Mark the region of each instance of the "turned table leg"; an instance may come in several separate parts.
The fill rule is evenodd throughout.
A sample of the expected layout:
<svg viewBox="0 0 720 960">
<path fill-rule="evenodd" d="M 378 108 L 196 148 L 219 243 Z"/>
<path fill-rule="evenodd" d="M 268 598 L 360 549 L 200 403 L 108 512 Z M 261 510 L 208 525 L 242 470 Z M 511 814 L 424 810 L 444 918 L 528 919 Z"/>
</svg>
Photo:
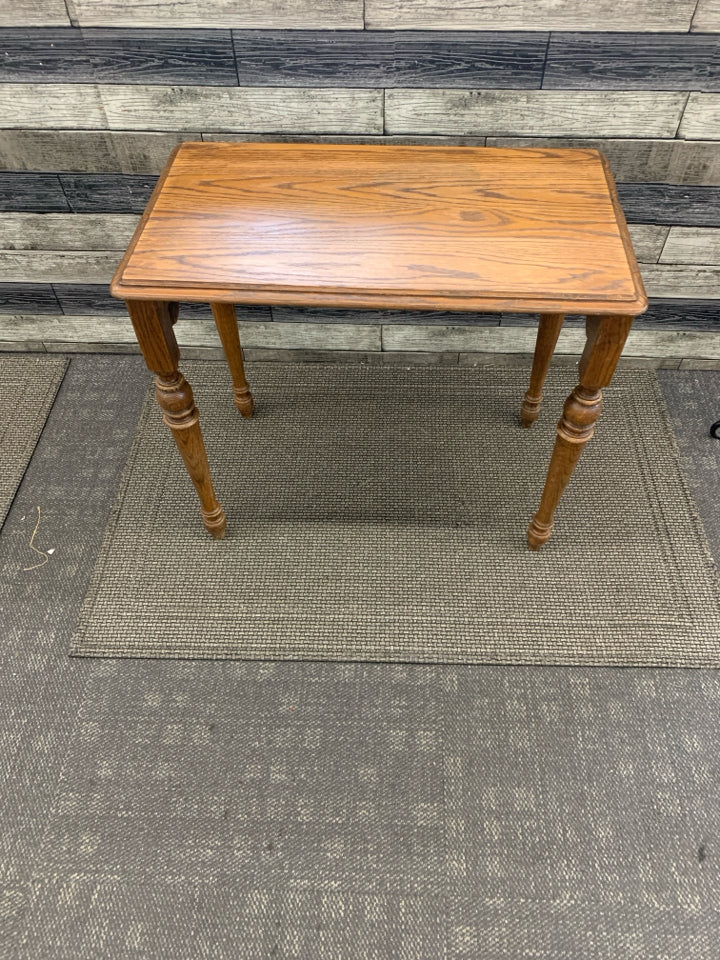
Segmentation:
<svg viewBox="0 0 720 960">
<path fill-rule="evenodd" d="M 227 523 L 224 511 L 216 497 L 209 468 L 207 454 L 191 387 L 178 368 L 180 354 L 173 329 L 176 313 L 170 303 L 157 301 L 126 301 L 127 307 L 148 368 L 156 374 L 156 394 L 165 422 L 171 429 L 177 446 L 200 498 L 203 522 L 210 533 L 217 539 L 224 538 Z"/>
<path fill-rule="evenodd" d="M 539 415 L 543 396 L 542 390 L 564 319 L 564 314 L 542 314 L 540 318 L 530 382 L 530 386 L 525 395 L 521 410 L 521 418 L 522 426 L 528 428 L 537 420 Z"/>
<path fill-rule="evenodd" d="M 216 324 L 223 346 L 233 380 L 235 403 L 243 417 L 249 418 L 253 416 L 254 408 L 254 400 L 245 376 L 242 350 L 239 335 L 238 324 L 234 305 L 226 303 L 213 303 L 212 308 Z"/>
<path fill-rule="evenodd" d="M 539 509 L 531 521 L 527 535 L 529 546 L 536 550 L 549 540 L 552 530 L 554 513 L 585 446 L 594 433 L 594 426 L 602 410 L 602 388 L 610 384 L 633 321 L 632 317 L 616 316 L 588 317 L 586 326 L 587 334 L 586 346 L 579 364 L 579 384 L 565 402 L 563 414 L 558 425 L 555 445 Z"/>
</svg>

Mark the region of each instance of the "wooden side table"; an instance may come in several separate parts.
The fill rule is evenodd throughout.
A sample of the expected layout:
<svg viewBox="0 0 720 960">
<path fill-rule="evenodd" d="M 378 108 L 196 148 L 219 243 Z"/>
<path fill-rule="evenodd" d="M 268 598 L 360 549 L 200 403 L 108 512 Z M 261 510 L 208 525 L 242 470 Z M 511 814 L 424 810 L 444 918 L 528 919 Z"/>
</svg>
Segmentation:
<svg viewBox="0 0 720 960">
<path fill-rule="evenodd" d="M 111 286 L 113 295 L 125 300 L 147 365 L 156 374 L 157 397 L 200 498 L 203 521 L 213 537 L 225 535 L 226 516 L 215 495 L 192 389 L 178 368 L 180 355 L 173 329 L 180 300 L 210 302 L 232 374 L 236 404 L 244 417 L 252 417 L 253 399 L 246 380 L 234 303 L 249 304 L 540 313 L 540 321 L 530 384 L 521 409 L 522 424 L 528 428 L 538 417 L 545 378 L 566 312 L 587 315 L 587 339 L 579 370 L 579 383 L 565 403 L 539 509 L 527 529 L 529 546 L 536 550 L 550 538 L 555 510 L 602 409 L 602 391 L 611 381 L 634 317 L 647 308 L 647 298 L 607 160 L 595 150 L 466 148 L 459 147 L 185 143 L 173 152 Z"/>
</svg>

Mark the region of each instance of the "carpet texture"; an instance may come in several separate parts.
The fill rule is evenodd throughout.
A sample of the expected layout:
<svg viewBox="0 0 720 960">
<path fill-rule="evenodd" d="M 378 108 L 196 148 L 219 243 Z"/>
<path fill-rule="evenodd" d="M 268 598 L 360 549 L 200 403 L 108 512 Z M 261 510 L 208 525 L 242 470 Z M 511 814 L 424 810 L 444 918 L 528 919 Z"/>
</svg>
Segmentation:
<svg viewBox="0 0 720 960">
<path fill-rule="evenodd" d="M 67 360 L 62 357 L 0 357 L 0 526 L 2 526 L 21 480 L 32 455 L 67 367 Z"/>
<path fill-rule="evenodd" d="M 530 432 L 518 427 L 517 414 L 528 371 L 501 368 L 411 370 L 367 367 L 261 364 L 252 371 L 258 410 L 254 421 L 242 422 L 229 397 L 226 373 L 215 364 L 187 364 L 197 397 L 218 492 L 231 520 L 226 540 L 212 542 L 200 522 L 195 494 L 154 401 L 149 397 L 72 647 L 75 655 L 273 659 L 324 659 L 428 662 L 720 666 L 720 595 L 717 572 L 682 472 L 655 374 L 640 370 L 622 370 L 609 394 L 605 416 L 560 506 L 554 538 L 539 554 L 527 551 L 523 531 L 540 498 L 558 413 L 576 375 L 570 367 L 551 373 L 544 417 Z"/>
</svg>

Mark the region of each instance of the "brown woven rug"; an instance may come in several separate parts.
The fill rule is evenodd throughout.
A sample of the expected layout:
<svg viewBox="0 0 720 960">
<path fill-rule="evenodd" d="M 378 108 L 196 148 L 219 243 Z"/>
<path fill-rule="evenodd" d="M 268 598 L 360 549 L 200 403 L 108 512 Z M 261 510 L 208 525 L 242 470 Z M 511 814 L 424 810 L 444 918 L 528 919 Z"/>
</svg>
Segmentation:
<svg viewBox="0 0 720 960">
<path fill-rule="evenodd" d="M 67 359 L 56 356 L 0 356 L 0 528 L 6 517 L 44 426 L 67 367 Z"/>
<path fill-rule="evenodd" d="M 149 396 L 72 646 L 75 656 L 363 660 L 603 665 L 720 666 L 720 589 L 717 573 L 685 480 L 654 373 L 621 369 L 607 395 L 605 413 L 558 510 L 555 536 L 539 554 L 526 549 L 525 528 L 538 503 L 562 403 L 577 375 L 571 366 L 551 371 L 543 416 L 531 431 L 519 428 L 518 412 L 529 371 L 509 368 L 398 368 L 389 366 L 257 364 L 248 370 L 258 406 L 254 421 L 243 421 L 233 406 L 224 364 L 186 363 L 198 402 L 218 494 L 230 518 L 227 539 L 213 542 L 201 524 L 196 496 L 153 398 Z"/>
</svg>

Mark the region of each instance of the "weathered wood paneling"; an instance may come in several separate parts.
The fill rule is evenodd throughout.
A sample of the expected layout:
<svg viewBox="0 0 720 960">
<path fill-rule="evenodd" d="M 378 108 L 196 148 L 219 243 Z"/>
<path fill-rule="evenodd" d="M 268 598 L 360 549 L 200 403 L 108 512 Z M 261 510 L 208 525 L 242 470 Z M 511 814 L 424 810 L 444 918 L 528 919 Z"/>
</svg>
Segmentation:
<svg viewBox="0 0 720 960">
<path fill-rule="evenodd" d="M 550 136 L 673 137 L 676 133 L 687 94 L 668 92 L 576 92 L 572 96 L 560 91 L 467 91 L 390 89 L 385 93 L 386 131 L 390 133 L 431 133 L 447 135 L 525 136 L 533 134 Z"/>
<path fill-rule="evenodd" d="M 666 328 L 704 330 L 719 330 L 720 314 L 720 300 L 709 300 L 657 299 L 653 298 L 646 313 L 637 318 L 634 323 L 634 327 L 647 328 Z"/>
<path fill-rule="evenodd" d="M 631 222 L 684 225 L 711 226 L 720 222 L 720 187 L 677 186 L 668 184 L 646 183 L 618 183 L 618 191 L 627 219 Z"/>
<path fill-rule="evenodd" d="M 538 137 L 487 137 L 488 146 L 519 147 L 529 146 L 544 147 L 589 147 L 602 150 L 608 157 L 617 180 L 631 182 L 647 182 L 696 185 L 720 185 L 720 142 L 701 142 L 684 140 L 574 138 Z"/>
<path fill-rule="evenodd" d="M 548 37 L 542 33 L 482 33 L 384 31 L 380 32 L 330 31 L 233 31 L 240 86 L 328 86 L 429 87 L 540 88 Z"/>
<path fill-rule="evenodd" d="M 20 314 L 24 313 L 41 314 L 57 314 L 62 311 L 51 284 L 0 283 L 0 314 Z"/>
<path fill-rule="evenodd" d="M 60 174 L 59 179 L 71 210 L 75 213 L 143 213 L 157 181 L 157 176 L 142 176 L 90 174 Z"/>
<path fill-rule="evenodd" d="M 623 90 L 634 89 L 720 91 L 720 47 L 716 37 L 682 34 L 664 35 L 559 33 L 551 36 L 543 82 L 543 88 L 588 90 L 597 88 Z"/>
<path fill-rule="evenodd" d="M 417 322 L 431 324 L 478 324 L 488 326 L 497 326 L 500 322 L 500 314 L 481 313 L 453 313 L 446 311 L 347 310 L 337 309 L 291 307 L 273 306 L 272 311 L 273 319 L 279 322 L 352 323 L 380 323 L 384 324 Z"/>
<path fill-rule="evenodd" d="M 19 130 L 0 130 L 0 170 L 146 174 L 159 174 L 173 148 L 185 140 L 201 140 L 200 132 L 166 133 L 150 132 L 146 133 L 94 131 Z"/>
<path fill-rule="evenodd" d="M 139 221 L 139 216 L 122 214 L 91 214 L 87 215 L 59 214 L 7 213 L 0 219 L 0 250 L 51 250 L 60 251 L 125 250 Z"/>
<path fill-rule="evenodd" d="M 36 30 L 10 29 L 0 32 L 0 82 L 17 82 L 56 83 L 60 82 L 91 83 L 193 84 L 236 85 L 237 81 L 231 35 L 229 31 L 177 31 L 67 28 Z"/>
<path fill-rule="evenodd" d="M 104 129 L 107 124 L 98 86 L 90 84 L 54 84 L 48 85 L 33 83 L 2 83 L 0 87 L 0 112 L 3 128 Z"/>
<path fill-rule="evenodd" d="M 720 140 L 720 94 L 691 93 L 680 124 L 679 136 L 688 139 Z"/>
<path fill-rule="evenodd" d="M 127 311 L 124 302 L 111 296 L 108 284 L 88 284 L 54 283 L 53 290 L 63 312 L 69 315 L 113 315 L 127 317 Z M 270 308 L 261 306 L 237 306 L 236 311 L 239 320 L 257 320 L 270 321 L 272 317 Z M 197 303 L 180 303 L 180 317 L 194 319 L 203 318 L 212 319 L 212 312 L 209 304 Z"/>
<path fill-rule="evenodd" d="M 109 283 L 120 261 L 122 254 L 118 251 L 91 251 L 85 252 L 69 251 L 8 251 L 0 250 L 0 282 L 37 283 L 44 282 Z"/>
<path fill-rule="evenodd" d="M 118 85 L 99 87 L 109 128 L 135 130 L 198 129 L 199 125 L 216 131 L 307 132 L 381 133 L 383 128 L 382 111 L 383 91 L 352 88 L 231 88 L 135 86 Z"/>
<path fill-rule="evenodd" d="M 720 265 L 720 228 L 672 227 L 659 259 L 661 263 Z"/>
<path fill-rule="evenodd" d="M 699 0 L 694 18 L 693 19 L 692 30 L 699 32 L 720 32 L 720 0 Z"/>
<path fill-rule="evenodd" d="M 0 26 L 4 27 L 29 26 L 69 26 L 70 22 L 64 0 L 0 0 Z"/>
<path fill-rule="evenodd" d="M 674 298 L 720 299 L 720 266 L 703 266 L 659 264 L 655 265 L 642 265 L 641 271 L 649 297 Z"/>
<path fill-rule="evenodd" d="M 583 0 L 499 0 L 365 0 L 365 22 L 369 29 L 437 29 L 502 30 L 526 30 L 531 26 L 535 30 L 572 31 L 689 31 L 696 0 L 631 0 L 625 3 L 614 0 L 597 0 L 593 3 Z"/>
<path fill-rule="evenodd" d="M 651 224 L 638 224 L 630 226 L 630 233 L 636 255 L 639 261 L 646 263 L 654 263 L 658 261 L 670 227 Z"/>
<path fill-rule="evenodd" d="M 60 212 L 69 210 L 69 206 L 57 176 L 50 174 L 18 173 L 0 173 L 0 211 L 19 211 Z"/>
<path fill-rule="evenodd" d="M 80 26 L 100 26 L 159 27 L 283 29 L 292 28 L 321 29 L 363 29 L 363 0 L 253 0 L 249 3 L 230 0 L 155 0 L 151 3 L 146 0 L 72 0 Z"/>
</svg>

